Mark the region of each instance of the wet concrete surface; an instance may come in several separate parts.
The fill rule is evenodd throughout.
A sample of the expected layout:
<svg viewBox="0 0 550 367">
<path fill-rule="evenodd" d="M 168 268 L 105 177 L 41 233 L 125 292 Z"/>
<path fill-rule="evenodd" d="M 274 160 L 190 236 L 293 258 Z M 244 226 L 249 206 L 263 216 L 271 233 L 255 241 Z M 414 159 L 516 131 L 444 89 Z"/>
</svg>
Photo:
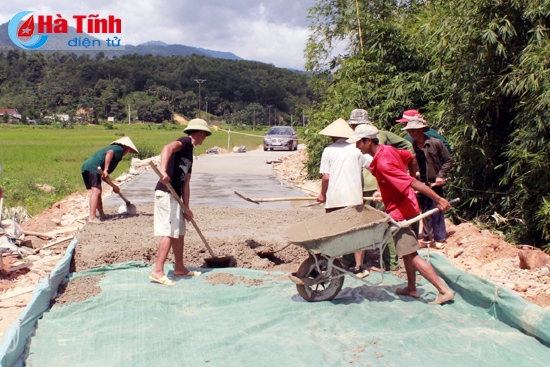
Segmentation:
<svg viewBox="0 0 550 367">
<path fill-rule="evenodd" d="M 272 164 L 267 164 L 266 161 L 270 161 L 295 153 L 289 152 L 255 150 L 244 153 L 231 153 L 215 155 L 205 155 L 195 158 L 191 182 L 191 190 L 190 207 L 200 206 L 266 209 L 289 209 L 294 207 L 290 201 L 255 204 L 238 197 L 233 191 L 237 191 L 248 198 L 296 197 L 308 195 L 291 185 L 275 177 Z M 148 170 L 137 177 L 121 186 L 121 192 L 132 204 L 141 205 L 153 205 L 154 199 L 154 189 L 159 178 L 152 170 Z M 125 203 L 118 195 L 113 194 L 103 200 L 105 206 L 119 206 Z M 309 201 L 304 201 L 300 204 L 306 205 Z"/>
</svg>

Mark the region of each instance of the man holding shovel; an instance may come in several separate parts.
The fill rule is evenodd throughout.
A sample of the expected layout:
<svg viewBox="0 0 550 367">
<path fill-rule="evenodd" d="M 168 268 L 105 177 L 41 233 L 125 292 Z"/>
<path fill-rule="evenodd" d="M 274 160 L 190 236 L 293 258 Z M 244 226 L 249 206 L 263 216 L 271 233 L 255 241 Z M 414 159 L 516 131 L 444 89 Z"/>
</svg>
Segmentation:
<svg viewBox="0 0 550 367">
<path fill-rule="evenodd" d="M 449 202 L 438 195 L 426 185 L 406 173 L 406 165 L 412 160 L 412 152 L 405 150 L 398 150 L 393 147 L 379 144 L 377 136 L 379 130 L 370 124 L 363 124 L 356 128 L 352 137 L 346 141 L 350 143 L 355 143 L 362 153 L 373 155 L 373 160 L 369 167 L 369 169 L 377 180 L 381 195 L 388 214 L 396 221 L 406 220 L 418 216 L 420 209 L 416 197 L 415 190 L 433 200 L 437 208 L 444 212 L 450 208 Z M 449 302 L 454 298 L 454 294 L 436 274 L 434 268 L 417 253 L 419 246 L 416 236 L 418 227 L 417 222 L 410 227 L 403 227 L 394 234 L 394 238 L 398 255 L 402 256 L 407 274 L 407 287 L 396 289 L 396 294 L 420 298 L 416 285 L 416 270 L 440 291 L 435 300 L 429 303 L 436 305 Z M 415 227 L 414 231 L 411 227 Z"/>
<path fill-rule="evenodd" d="M 103 209 L 102 198 L 102 179 L 108 179 L 110 174 L 115 170 L 118 164 L 126 154 L 130 153 L 137 154 L 138 150 L 129 137 L 125 137 L 110 143 L 112 144 L 98 151 L 91 157 L 84 162 L 81 168 L 81 172 L 87 189 L 91 189 L 90 200 L 90 209 L 89 222 L 96 223 L 107 218 Z M 119 188 L 113 184 L 113 191 L 118 194 Z M 99 220 L 96 216 L 96 210 L 99 211 Z M 98 167 L 102 168 L 103 173 L 99 172 Z"/>
<path fill-rule="evenodd" d="M 183 261 L 184 249 L 184 239 L 186 228 L 185 219 L 189 221 L 193 218 L 193 212 L 188 209 L 188 214 L 184 214 L 176 198 L 173 197 L 166 184 L 170 183 L 173 188 L 180 196 L 185 206 L 189 208 L 190 190 L 190 183 L 193 161 L 193 147 L 202 144 L 205 139 L 212 134 L 205 120 L 201 119 L 192 119 L 184 130 L 188 136 L 181 137 L 177 140 L 164 146 L 161 153 L 161 160 L 159 170 L 162 177 L 157 184 L 155 190 L 154 223 L 154 236 L 161 236 L 158 252 L 158 257 L 149 277 L 151 281 L 165 285 L 176 285 L 174 281 L 168 278 L 164 272 L 164 264 L 172 247 L 175 259 L 174 277 L 189 276 L 200 276 L 201 272 L 191 271 L 186 268 Z"/>
</svg>

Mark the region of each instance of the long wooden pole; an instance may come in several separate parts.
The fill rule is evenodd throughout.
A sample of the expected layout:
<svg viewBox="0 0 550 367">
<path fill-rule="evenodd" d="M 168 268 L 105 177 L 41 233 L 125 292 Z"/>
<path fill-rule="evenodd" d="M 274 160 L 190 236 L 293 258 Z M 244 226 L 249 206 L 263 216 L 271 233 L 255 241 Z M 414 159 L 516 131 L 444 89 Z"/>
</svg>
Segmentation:
<svg viewBox="0 0 550 367">
<path fill-rule="evenodd" d="M 209 245 L 206 239 L 196 223 L 192 217 L 190 220 L 210 254 L 213 259 L 217 257 Z M 178 202 L 183 210 L 185 214 L 189 214 L 189 211 L 187 207 L 183 202 L 180 197 L 175 191 L 169 181 L 166 185 L 174 197 Z M 148 162 L 156 174 L 162 179 L 162 175 L 156 166 L 153 162 Z"/>
</svg>

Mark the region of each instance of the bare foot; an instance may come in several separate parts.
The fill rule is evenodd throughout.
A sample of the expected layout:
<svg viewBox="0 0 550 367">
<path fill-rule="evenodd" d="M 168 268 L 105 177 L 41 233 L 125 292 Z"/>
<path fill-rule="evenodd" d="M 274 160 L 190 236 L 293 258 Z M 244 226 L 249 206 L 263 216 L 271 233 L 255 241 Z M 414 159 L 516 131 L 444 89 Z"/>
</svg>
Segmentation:
<svg viewBox="0 0 550 367">
<path fill-rule="evenodd" d="M 454 293 L 450 290 L 446 291 L 448 292 L 443 293 L 439 293 L 435 300 L 431 302 L 428 303 L 431 305 L 443 305 L 441 304 L 447 303 L 454 299 Z"/>
<path fill-rule="evenodd" d="M 409 296 L 415 298 L 419 298 L 419 295 L 417 290 L 410 291 L 407 286 L 404 288 L 397 288 L 395 292 L 396 294 L 401 295 Z"/>
</svg>

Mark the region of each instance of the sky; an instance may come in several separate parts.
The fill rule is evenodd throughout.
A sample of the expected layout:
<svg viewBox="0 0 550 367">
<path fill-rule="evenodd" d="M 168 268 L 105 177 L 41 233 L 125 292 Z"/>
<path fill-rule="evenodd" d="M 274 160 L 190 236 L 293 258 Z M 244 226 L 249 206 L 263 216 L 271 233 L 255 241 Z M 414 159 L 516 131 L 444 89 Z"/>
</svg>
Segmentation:
<svg viewBox="0 0 550 367">
<path fill-rule="evenodd" d="M 70 0 L 41 0 L 38 5 L 16 1 L 4 1 L 0 9 L 0 24 L 6 23 L 20 11 L 32 11 L 37 14 L 54 16 L 58 13 L 77 15 L 100 14 L 100 16 L 113 15 L 122 20 L 122 43 L 135 45 L 149 41 L 160 41 L 170 44 L 178 44 L 220 51 L 231 52 L 244 59 L 264 62 L 280 67 L 303 70 L 305 61 L 303 55 L 309 32 L 308 27 L 307 12 L 316 0 L 180 0 L 107 0 L 78 1 Z M 68 18 L 69 26 L 75 26 L 75 19 Z"/>
</svg>

